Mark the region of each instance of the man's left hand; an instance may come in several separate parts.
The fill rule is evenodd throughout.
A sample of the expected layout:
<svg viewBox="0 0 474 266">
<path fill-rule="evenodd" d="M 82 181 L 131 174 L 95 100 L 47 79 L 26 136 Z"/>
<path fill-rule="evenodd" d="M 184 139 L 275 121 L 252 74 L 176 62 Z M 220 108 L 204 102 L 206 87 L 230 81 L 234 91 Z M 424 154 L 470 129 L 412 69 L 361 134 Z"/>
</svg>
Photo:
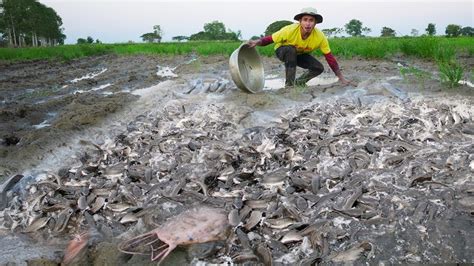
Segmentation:
<svg viewBox="0 0 474 266">
<path fill-rule="evenodd" d="M 347 85 L 351 85 L 355 87 L 357 87 L 357 83 L 354 82 L 346 79 L 341 75 L 339 78 L 339 83 L 340 83 L 347 86 Z"/>
</svg>

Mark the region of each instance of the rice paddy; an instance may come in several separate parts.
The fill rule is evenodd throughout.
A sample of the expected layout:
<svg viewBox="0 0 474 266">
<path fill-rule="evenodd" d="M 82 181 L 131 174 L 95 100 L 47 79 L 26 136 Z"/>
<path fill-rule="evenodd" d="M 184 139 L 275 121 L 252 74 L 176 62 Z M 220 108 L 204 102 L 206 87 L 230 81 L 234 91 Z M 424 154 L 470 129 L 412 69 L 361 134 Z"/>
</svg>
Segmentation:
<svg viewBox="0 0 474 266">
<path fill-rule="evenodd" d="M 242 43 L 238 42 L 215 42 L 194 42 L 142 43 L 98 44 L 72 45 L 62 45 L 54 47 L 19 48 L 0 48 L 0 60 L 9 61 L 20 61 L 54 59 L 69 60 L 77 58 L 107 54 L 129 55 L 134 54 L 150 54 L 173 55 L 196 53 L 203 56 L 220 54 L 229 55 Z M 474 55 L 474 38 L 470 37 L 449 38 L 443 37 L 398 37 L 388 38 L 381 37 L 377 38 L 334 38 L 329 40 L 332 52 L 335 56 L 347 59 L 358 57 L 369 59 L 381 59 L 390 57 L 398 54 L 436 61 L 448 61 L 460 54 Z M 256 47 L 262 56 L 273 56 L 273 44 L 265 47 Z"/>
</svg>

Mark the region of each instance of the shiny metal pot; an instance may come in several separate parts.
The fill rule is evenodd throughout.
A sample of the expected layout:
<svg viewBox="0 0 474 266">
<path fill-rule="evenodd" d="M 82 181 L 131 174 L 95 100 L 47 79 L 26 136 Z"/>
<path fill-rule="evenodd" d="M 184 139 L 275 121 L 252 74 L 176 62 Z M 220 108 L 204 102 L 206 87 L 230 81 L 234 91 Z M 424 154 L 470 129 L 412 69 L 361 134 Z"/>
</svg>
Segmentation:
<svg viewBox="0 0 474 266">
<path fill-rule="evenodd" d="M 247 92 L 256 93 L 262 90 L 264 86 L 264 70 L 262 62 L 260 56 L 255 48 L 251 48 L 245 43 L 241 44 L 231 55 L 229 61 L 229 65 L 232 78 L 237 87 Z"/>
</svg>

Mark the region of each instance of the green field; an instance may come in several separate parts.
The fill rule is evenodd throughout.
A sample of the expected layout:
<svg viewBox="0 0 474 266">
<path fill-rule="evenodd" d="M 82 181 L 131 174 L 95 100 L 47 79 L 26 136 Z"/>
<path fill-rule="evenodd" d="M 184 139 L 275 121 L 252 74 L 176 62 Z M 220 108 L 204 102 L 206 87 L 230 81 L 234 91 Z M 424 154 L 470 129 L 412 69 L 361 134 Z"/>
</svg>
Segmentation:
<svg viewBox="0 0 474 266">
<path fill-rule="evenodd" d="M 376 59 L 387 58 L 397 54 L 439 61 L 444 61 L 451 58 L 457 54 L 467 54 L 474 57 L 474 38 L 470 37 L 447 38 L 443 37 L 416 37 L 384 38 L 338 38 L 330 39 L 330 44 L 333 54 L 339 57 L 346 58 L 358 57 L 370 59 Z M 68 60 L 81 57 L 113 53 L 118 54 L 152 54 L 175 55 L 193 53 L 204 55 L 213 55 L 218 54 L 229 55 L 239 46 L 240 42 L 186 42 L 182 43 L 170 42 L 171 43 L 147 44 L 97 44 L 75 45 L 65 45 L 54 47 L 24 48 L 0 48 L 0 60 L 11 61 L 16 61 L 52 59 Z M 273 44 L 265 47 L 258 47 L 259 52 L 264 56 L 273 56 Z"/>
</svg>

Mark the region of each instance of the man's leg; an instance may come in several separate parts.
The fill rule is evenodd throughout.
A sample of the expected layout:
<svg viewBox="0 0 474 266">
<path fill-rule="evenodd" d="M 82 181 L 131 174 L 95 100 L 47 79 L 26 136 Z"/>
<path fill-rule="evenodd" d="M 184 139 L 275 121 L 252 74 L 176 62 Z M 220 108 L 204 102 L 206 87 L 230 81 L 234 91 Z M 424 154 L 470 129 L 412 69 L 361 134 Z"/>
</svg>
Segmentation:
<svg viewBox="0 0 474 266">
<path fill-rule="evenodd" d="M 278 59 L 285 63 L 286 78 L 285 85 L 288 86 L 293 86 L 295 81 L 296 71 L 297 61 L 297 57 L 296 48 L 293 46 L 281 46 L 276 50 L 276 54 Z"/>
<path fill-rule="evenodd" d="M 295 84 L 298 85 L 304 85 L 311 79 L 321 74 L 324 70 L 323 64 L 319 62 L 319 61 L 309 54 L 302 54 L 297 56 L 297 65 L 308 70 L 303 74 L 297 78 Z"/>
</svg>

